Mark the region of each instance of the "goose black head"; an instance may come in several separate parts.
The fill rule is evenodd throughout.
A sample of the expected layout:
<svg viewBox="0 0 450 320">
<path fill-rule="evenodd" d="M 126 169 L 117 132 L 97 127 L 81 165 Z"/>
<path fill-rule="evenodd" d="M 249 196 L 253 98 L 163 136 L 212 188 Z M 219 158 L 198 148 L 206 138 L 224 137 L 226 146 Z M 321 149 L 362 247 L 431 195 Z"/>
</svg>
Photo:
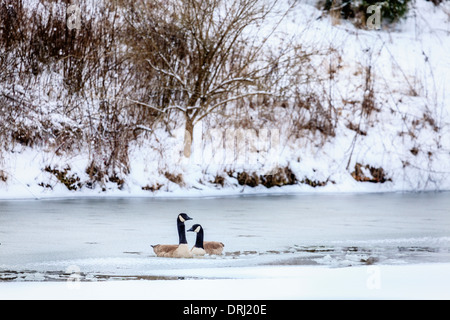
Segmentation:
<svg viewBox="0 0 450 320">
<path fill-rule="evenodd" d="M 201 225 L 199 224 L 195 224 L 188 230 L 186 231 L 190 232 L 194 232 L 198 233 L 202 230 L 203 230 Z"/>
<path fill-rule="evenodd" d="M 178 216 L 178 218 L 179 222 L 183 223 L 188 220 L 194 220 L 185 213 L 180 213 Z"/>
</svg>

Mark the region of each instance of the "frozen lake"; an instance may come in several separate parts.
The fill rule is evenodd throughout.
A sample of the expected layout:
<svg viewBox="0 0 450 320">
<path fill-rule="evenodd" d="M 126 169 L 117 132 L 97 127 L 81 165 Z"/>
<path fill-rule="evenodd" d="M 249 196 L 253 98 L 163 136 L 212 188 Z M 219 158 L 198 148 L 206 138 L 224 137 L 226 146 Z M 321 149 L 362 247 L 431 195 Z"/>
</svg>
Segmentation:
<svg viewBox="0 0 450 320">
<path fill-rule="evenodd" d="M 343 267 L 373 265 L 411 265 L 421 263 L 450 263 L 450 193 L 446 193 L 366 194 L 317 194 L 266 196 L 250 196 L 215 198 L 163 199 L 134 198 L 128 199 L 78 199 L 18 201 L 0 201 L 0 281 L 24 281 L 65 280 L 75 274 L 83 281 L 100 281 L 110 279 L 212 279 L 226 279 L 245 276 L 245 270 L 265 270 L 270 267 L 309 266 Z M 156 258 L 150 244 L 177 244 L 176 216 L 180 212 L 187 212 L 194 220 L 186 222 L 188 228 L 195 223 L 203 224 L 206 240 L 222 241 L 225 245 L 225 255 L 218 257 L 206 257 L 199 259 L 180 259 Z M 189 245 L 193 245 L 195 237 L 194 233 L 187 233 Z"/>
</svg>

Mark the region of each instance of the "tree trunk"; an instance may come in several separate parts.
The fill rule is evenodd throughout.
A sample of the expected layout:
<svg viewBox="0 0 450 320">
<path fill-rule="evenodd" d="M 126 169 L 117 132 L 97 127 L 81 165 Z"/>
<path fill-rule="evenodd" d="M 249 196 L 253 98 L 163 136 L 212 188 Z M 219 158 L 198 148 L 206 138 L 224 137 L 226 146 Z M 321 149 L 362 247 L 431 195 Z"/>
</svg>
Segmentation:
<svg viewBox="0 0 450 320">
<path fill-rule="evenodd" d="M 184 146 L 184 155 L 186 158 L 190 158 L 191 154 L 191 149 L 193 141 L 193 130 L 194 128 L 192 119 L 190 118 L 188 114 L 185 114 L 186 122 L 185 127 Z"/>
</svg>

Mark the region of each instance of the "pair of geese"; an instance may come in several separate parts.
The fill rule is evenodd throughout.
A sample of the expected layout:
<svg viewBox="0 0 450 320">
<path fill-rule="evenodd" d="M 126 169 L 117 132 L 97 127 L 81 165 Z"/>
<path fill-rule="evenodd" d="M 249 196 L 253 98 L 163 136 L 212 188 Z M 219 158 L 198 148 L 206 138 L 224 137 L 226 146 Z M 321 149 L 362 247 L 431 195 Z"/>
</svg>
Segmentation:
<svg viewBox="0 0 450 320">
<path fill-rule="evenodd" d="M 196 242 L 193 248 L 189 249 L 186 238 L 185 227 L 185 220 L 194 220 L 185 213 L 180 213 L 177 218 L 177 224 L 179 239 L 179 245 L 162 245 L 160 244 L 152 246 L 155 253 L 158 257 L 185 258 L 190 258 L 198 256 L 204 256 L 205 254 L 214 255 L 221 255 L 224 247 L 224 243 L 213 241 L 204 241 L 204 231 L 201 225 L 195 224 L 187 231 L 197 233 Z"/>
</svg>

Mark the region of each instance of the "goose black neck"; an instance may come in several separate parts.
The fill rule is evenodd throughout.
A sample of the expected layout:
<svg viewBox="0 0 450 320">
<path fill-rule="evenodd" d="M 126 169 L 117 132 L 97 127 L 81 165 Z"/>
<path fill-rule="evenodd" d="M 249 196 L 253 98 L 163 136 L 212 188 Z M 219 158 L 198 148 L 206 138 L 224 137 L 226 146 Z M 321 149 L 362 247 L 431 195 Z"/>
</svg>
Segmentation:
<svg viewBox="0 0 450 320">
<path fill-rule="evenodd" d="M 200 229 L 198 233 L 197 233 L 195 246 L 196 248 L 200 248 L 204 249 L 203 240 L 204 242 L 204 233 L 203 229 Z"/>
<path fill-rule="evenodd" d="M 185 230 L 185 226 L 184 222 L 182 222 L 178 219 L 177 218 L 177 223 L 179 238 L 179 244 L 187 244 L 186 234 Z"/>
</svg>

